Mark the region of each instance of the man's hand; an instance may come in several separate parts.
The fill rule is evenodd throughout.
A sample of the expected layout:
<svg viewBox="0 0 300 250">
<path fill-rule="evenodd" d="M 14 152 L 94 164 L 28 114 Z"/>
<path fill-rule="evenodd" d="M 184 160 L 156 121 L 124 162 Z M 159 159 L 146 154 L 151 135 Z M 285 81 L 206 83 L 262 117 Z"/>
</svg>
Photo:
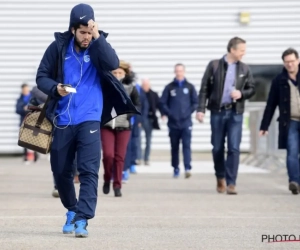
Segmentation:
<svg viewBox="0 0 300 250">
<path fill-rule="evenodd" d="M 196 118 L 201 124 L 204 120 L 204 118 L 205 114 L 201 112 L 197 112 L 196 114 Z"/>
<path fill-rule="evenodd" d="M 57 86 L 57 90 L 60 96 L 64 97 L 65 96 L 69 94 L 70 93 L 66 91 L 65 88 L 63 88 L 61 83 L 60 82 Z"/>
<path fill-rule="evenodd" d="M 88 23 L 88 27 L 91 31 L 91 33 L 94 39 L 100 38 L 99 37 L 100 35 L 98 29 L 98 24 L 92 20 L 89 20 Z"/>
<path fill-rule="evenodd" d="M 27 111 L 28 105 L 26 105 L 25 107 L 24 105 L 24 110 Z"/>
<path fill-rule="evenodd" d="M 259 137 L 260 136 L 268 135 L 268 131 L 264 131 L 262 129 L 259 133 Z"/>
<path fill-rule="evenodd" d="M 235 90 L 231 92 L 231 98 L 234 98 L 232 99 L 237 100 L 241 98 L 242 96 L 241 91 L 237 90 Z"/>
</svg>

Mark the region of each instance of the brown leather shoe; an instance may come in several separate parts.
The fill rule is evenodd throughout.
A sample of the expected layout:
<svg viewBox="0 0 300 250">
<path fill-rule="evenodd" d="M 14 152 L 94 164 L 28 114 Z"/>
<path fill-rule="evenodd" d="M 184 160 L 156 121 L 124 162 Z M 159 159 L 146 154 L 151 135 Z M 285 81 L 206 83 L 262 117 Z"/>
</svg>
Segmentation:
<svg viewBox="0 0 300 250">
<path fill-rule="evenodd" d="M 226 190 L 226 185 L 224 177 L 223 179 L 217 179 L 217 192 L 222 193 L 224 193 Z"/>
<path fill-rule="evenodd" d="M 232 195 L 236 195 L 237 193 L 237 192 L 234 185 L 229 185 L 227 188 L 227 194 Z"/>
</svg>

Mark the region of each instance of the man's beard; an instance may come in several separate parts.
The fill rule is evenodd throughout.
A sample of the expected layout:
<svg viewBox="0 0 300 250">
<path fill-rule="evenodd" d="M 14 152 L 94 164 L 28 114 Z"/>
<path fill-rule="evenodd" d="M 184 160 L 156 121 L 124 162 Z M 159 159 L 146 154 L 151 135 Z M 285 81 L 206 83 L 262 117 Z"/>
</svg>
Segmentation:
<svg viewBox="0 0 300 250">
<path fill-rule="evenodd" d="M 76 37 L 75 39 L 75 45 L 81 49 L 79 50 L 83 50 L 83 51 L 87 49 L 88 47 L 89 46 L 85 47 L 82 47 L 81 44 L 77 39 Z M 90 43 L 89 42 L 89 44 L 90 44 Z"/>
</svg>

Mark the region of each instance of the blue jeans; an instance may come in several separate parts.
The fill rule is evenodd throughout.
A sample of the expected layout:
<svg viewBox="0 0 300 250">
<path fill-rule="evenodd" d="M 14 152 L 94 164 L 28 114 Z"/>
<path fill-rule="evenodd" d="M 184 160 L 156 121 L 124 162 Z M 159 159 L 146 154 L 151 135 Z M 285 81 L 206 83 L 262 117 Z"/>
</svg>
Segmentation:
<svg viewBox="0 0 300 250">
<path fill-rule="evenodd" d="M 144 155 L 144 160 L 145 162 L 149 161 L 149 159 L 151 148 L 152 131 L 153 129 L 152 120 L 148 118 L 146 119 L 145 120 L 143 126 L 145 133 L 146 145 Z"/>
<path fill-rule="evenodd" d="M 141 158 L 141 142 L 140 144 L 141 136 L 141 129 L 138 125 L 138 123 L 134 123 L 133 127 L 132 125 L 130 144 L 131 144 L 131 159 L 133 162 L 132 166 L 133 165 L 135 165 L 136 160 L 140 160 Z"/>
<path fill-rule="evenodd" d="M 136 154 L 136 159 L 134 160 L 141 160 L 142 156 L 142 148 L 141 144 L 142 142 L 141 131 L 142 131 L 141 127 L 138 127 L 138 137 L 136 138 L 135 139 L 137 153 Z"/>
<path fill-rule="evenodd" d="M 186 171 L 190 170 L 192 169 L 191 162 L 191 140 L 192 132 L 191 128 L 188 127 L 183 129 L 179 129 L 169 128 L 169 134 L 171 145 L 171 158 L 172 166 L 174 170 L 179 168 L 179 151 L 180 141 L 182 141 L 182 145 L 184 165 Z"/>
<path fill-rule="evenodd" d="M 213 147 L 212 151 L 215 171 L 215 174 L 218 179 L 226 178 L 227 185 L 235 185 L 237 177 L 239 163 L 240 151 L 240 146 L 242 134 L 243 114 L 237 114 L 234 110 L 230 109 L 231 110 L 222 110 L 219 112 L 211 112 L 211 133 L 212 131 L 211 142 Z M 225 139 L 227 135 L 227 144 L 228 150 L 226 163 L 225 160 Z"/>
<path fill-rule="evenodd" d="M 300 122 L 291 120 L 289 126 L 288 136 L 287 141 L 287 157 L 286 159 L 287 163 L 287 167 L 289 179 L 289 182 L 295 182 L 299 184 L 300 184 L 300 173 L 299 156 L 299 152 L 300 146 L 299 148 L 300 138 Z"/>
<path fill-rule="evenodd" d="M 127 171 L 133 165 L 135 165 L 136 157 L 136 143 L 135 141 L 137 137 L 134 136 L 132 132 L 131 133 L 130 138 L 128 143 L 125 157 L 123 171 Z"/>
</svg>

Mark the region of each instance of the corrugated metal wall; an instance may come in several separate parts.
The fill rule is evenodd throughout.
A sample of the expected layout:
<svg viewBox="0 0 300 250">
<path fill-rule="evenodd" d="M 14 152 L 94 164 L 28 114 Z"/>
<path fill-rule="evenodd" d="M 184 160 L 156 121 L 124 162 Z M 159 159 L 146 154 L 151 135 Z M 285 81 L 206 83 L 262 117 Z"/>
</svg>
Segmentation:
<svg viewBox="0 0 300 250">
<path fill-rule="evenodd" d="M 248 63 L 266 64 L 281 63 L 280 56 L 283 50 L 290 46 L 298 47 L 300 36 L 298 30 L 300 22 L 300 1 L 241 1 L 159 0 L 119 0 L 99 1 L 91 0 L 86 3 L 93 5 L 100 28 L 110 33 L 108 40 L 116 50 L 120 58 L 131 62 L 139 77 L 149 77 L 155 90 L 161 93 L 163 86 L 173 79 L 173 65 L 179 62 L 186 64 L 187 70 L 187 77 L 199 90 L 199 84 L 206 65 L 210 59 L 221 57 L 225 52 L 227 41 L 232 37 L 237 35 L 246 39 L 248 44 L 248 54 L 243 60 Z M 33 0 L 27 1 L 12 0 L 0 2 L 0 88 L 0 153 L 20 152 L 21 148 L 16 145 L 18 132 L 18 116 L 14 113 L 16 100 L 19 94 L 21 83 L 25 81 L 33 86 L 37 67 L 44 51 L 53 38 L 53 32 L 66 30 L 68 26 L 70 10 L 78 1 L 61 0 L 43 1 Z M 209 118 L 204 125 L 195 124 L 193 132 L 193 149 L 204 150 L 211 150 L 210 139 Z M 156 149 L 169 148 L 166 125 L 162 122 L 162 131 L 155 131 L 153 143 Z M 245 26 L 239 24 L 239 15 L 240 11 L 250 11 L 251 21 L 249 25 Z M 242 147 L 246 151 L 249 147 L 249 133 L 245 125 Z"/>
</svg>

